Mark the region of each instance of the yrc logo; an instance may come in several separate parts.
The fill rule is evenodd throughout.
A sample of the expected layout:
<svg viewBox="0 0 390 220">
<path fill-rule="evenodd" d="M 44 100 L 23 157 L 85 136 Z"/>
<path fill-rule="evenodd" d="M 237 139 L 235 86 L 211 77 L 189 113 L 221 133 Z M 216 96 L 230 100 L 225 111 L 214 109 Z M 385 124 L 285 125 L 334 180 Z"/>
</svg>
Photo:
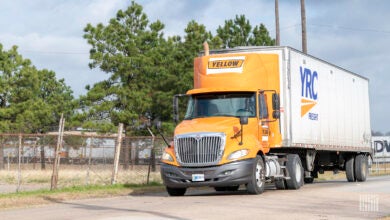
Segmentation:
<svg viewBox="0 0 390 220">
<path fill-rule="evenodd" d="M 300 67 L 301 85 L 301 117 L 305 116 L 317 103 L 318 96 L 317 87 L 318 77 L 318 73 L 307 68 Z M 309 113 L 309 119 L 312 120 L 318 120 L 318 114 L 316 113 Z"/>
</svg>

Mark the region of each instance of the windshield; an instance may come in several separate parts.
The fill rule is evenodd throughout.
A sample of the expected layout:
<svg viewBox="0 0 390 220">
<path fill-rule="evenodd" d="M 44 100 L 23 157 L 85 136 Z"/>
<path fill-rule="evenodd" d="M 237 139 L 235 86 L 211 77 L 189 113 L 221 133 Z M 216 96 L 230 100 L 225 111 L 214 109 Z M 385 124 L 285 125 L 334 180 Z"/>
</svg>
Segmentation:
<svg viewBox="0 0 390 220">
<path fill-rule="evenodd" d="M 184 119 L 190 119 L 204 117 L 226 116 L 231 117 L 237 117 L 241 116 L 256 117 L 256 110 L 255 93 L 247 93 L 222 93 L 202 94 L 192 95 L 189 100 L 186 114 Z"/>
</svg>

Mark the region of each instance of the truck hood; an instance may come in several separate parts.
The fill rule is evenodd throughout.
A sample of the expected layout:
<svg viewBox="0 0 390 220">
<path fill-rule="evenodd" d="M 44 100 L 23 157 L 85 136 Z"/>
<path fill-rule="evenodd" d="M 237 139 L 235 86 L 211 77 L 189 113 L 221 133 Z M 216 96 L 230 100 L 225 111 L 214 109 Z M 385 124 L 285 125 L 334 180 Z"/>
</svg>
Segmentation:
<svg viewBox="0 0 390 220">
<path fill-rule="evenodd" d="M 239 119 L 234 117 L 211 117 L 207 118 L 200 118 L 189 120 L 185 120 L 180 123 L 176 128 L 175 131 L 175 135 L 183 134 L 187 133 L 206 132 L 223 132 L 227 134 L 225 135 L 232 135 L 236 133 L 240 130 L 240 126 Z"/>
</svg>

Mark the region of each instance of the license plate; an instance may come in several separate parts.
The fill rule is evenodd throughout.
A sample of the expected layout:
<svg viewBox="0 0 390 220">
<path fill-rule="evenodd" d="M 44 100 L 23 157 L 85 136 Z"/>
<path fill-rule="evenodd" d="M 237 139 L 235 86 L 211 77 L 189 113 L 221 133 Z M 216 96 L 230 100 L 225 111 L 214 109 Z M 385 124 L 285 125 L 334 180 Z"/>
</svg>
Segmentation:
<svg viewBox="0 0 390 220">
<path fill-rule="evenodd" d="M 204 174 L 192 174 L 192 181 L 195 182 L 200 182 L 206 180 L 204 178 Z"/>
</svg>

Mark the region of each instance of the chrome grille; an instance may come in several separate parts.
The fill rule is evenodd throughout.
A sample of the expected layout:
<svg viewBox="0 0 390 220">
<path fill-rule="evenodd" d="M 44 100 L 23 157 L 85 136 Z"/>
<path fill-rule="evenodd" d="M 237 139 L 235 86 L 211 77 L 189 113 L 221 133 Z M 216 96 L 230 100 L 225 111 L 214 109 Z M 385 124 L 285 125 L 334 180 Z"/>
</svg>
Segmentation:
<svg viewBox="0 0 390 220">
<path fill-rule="evenodd" d="M 175 136 L 175 149 L 178 161 L 182 166 L 194 166 L 192 167 L 201 166 L 205 166 L 216 165 L 221 160 L 225 145 L 225 133 L 193 133 L 180 135 Z"/>
</svg>

